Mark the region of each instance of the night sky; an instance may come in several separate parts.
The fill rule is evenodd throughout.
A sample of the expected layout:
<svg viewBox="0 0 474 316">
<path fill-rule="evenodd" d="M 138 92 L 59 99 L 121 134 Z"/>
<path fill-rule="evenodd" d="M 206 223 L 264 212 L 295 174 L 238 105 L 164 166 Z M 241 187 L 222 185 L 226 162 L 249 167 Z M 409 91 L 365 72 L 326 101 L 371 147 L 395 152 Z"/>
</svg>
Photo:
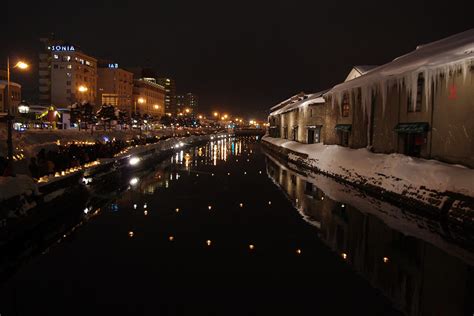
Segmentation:
<svg viewBox="0 0 474 316">
<path fill-rule="evenodd" d="M 471 1 L 448 1 L 441 5 L 431 1 L 352 1 L 347 3 L 339 1 L 178 1 L 134 1 L 124 4 L 114 1 L 94 2 L 82 1 L 38 1 L 26 5 L 26 1 L 9 2 L 9 12 L 21 11 L 21 14 L 7 14 L 7 27 L 9 38 L 0 50 L 0 57 L 5 60 L 6 55 L 26 57 L 35 67 L 39 35 L 53 31 L 57 37 L 79 45 L 90 56 L 113 59 L 123 66 L 142 66 L 155 68 L 159 75 L 176 78 L 178 93 L 193 92 L 199 94 L 202 111 L 224 110 L 251 118 L 265 118 L 268 108 L 300 91 L 314 92 L 328 88 L 344 80 L 353 65 L 382 64 L 414 49 L 417 45 L 439 39 L 474 27 Z M 25 98 L 34 98 L 37 90 L 37 68 L 28 74 L 14 74 L 14 79 L 23 84 Z"/>
</svg>

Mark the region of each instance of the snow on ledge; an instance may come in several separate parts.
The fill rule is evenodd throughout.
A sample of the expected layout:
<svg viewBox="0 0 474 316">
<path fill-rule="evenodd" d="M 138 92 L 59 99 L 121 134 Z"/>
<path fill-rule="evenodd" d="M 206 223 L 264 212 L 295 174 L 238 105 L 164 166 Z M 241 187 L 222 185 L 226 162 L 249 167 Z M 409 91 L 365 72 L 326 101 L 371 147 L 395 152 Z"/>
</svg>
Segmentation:
<svg viewBox="0 0 474 316">
<path fill-rule="evenodd" d="M 24 194 L 28 195 L 35 194 L 39 194 L 37 186 L 32 178 L 26 175 L 18 175 L 14 177 L 0 177 L 0 201 L 6 200 L 12 197 L 17 196 Z"/>
<path fill-rule="evenodd" d="M 408 188 L 417 189 L 423 186 L 429 190 L 434 190 L 441 193 L 447 191 L 458 193 L 474 197 L 474 170 L 463 166 L 444 163 L 439 161 L 416 158 L 399 154 L 379 154 L 370 152 L 366 148 L 354 149 L 334 145 L 312 144 L 303 144 L 289 140 L 264 136 L 263 140 L 274 145 L 292 150 L 296 152 L 308 155 L 308 163 L 323 172 L 339 176 L 351 181 L 367 181 L 368 183 L 392 192 L 404 195 Z M 294 157 L 290 154 L 289 160 L 295 160 L 300 157 Z"/>
</svg>

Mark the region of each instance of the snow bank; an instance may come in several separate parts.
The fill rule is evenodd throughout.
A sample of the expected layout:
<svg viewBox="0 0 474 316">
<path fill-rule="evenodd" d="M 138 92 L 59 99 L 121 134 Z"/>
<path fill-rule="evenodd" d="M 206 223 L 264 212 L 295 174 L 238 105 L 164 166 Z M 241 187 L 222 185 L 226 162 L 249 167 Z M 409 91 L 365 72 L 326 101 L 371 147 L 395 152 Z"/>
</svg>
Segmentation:
<svg viewBox="0 0 474 316">
<path fill-rule="evenodd" d="M 0 177 L 0 201 L 6 200 L 12 197 L 17 196 L 24 194 L 28 195 L 35 194 L 39 194 L 37 186 L 32 178 L 28 176 L 24 175 L 18 175 L 15 177 Z"/>
<path fill-rule="evenodd" d="M 307 164 L 329 174 L 338 176 L 350 181 L 358 183 L 365 183 L 380 187 L 387 191 L 403 195 L 409 190 L 416 190 L 424 187 L 428 190 L 433 190 L 441 193 L 449 191 L 474 197 L 474 170 L 458 165 L 443 163 L 438 161 L 411 157 L 399 154 L 377 154 L 364 149 L 352 149 L 335 145 L 311 144 L 303 144 L 293 141 L 265 136 L 263 140 L 277 146 L 289 149 L 296 152 L 308 155 Z M 290 153 L 289 159 L 295 161 L 302 158 Z"/>
</svg>

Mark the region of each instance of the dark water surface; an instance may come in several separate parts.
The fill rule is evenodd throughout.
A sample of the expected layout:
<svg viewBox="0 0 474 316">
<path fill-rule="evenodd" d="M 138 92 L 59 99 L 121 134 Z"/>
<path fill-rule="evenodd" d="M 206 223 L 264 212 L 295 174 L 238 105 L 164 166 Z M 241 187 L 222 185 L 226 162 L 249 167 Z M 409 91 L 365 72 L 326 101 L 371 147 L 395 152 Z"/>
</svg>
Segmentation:
<svg viewBox="0 0 474 316">
<path fill-rule="evenodd" d="M 139 171 L 115 180 L 129 187 L 123 190 L 112 180 L 98 188 L 89 188 L 90 202 L 69 200 L 58 206 L 73 214 L 81 214 L 73 224 L 61 230 L 61 236 L 18 268 L 0 287 L 0 315 L 335 315 L 471 315 L 473 298 L 472 235 L 410 214 L 382 201 L 373 199 L 323 176 L 304 173 L 264 153 L 256 138 L 218 139 L 206 145 L 180 150 L 171 158 L 146 171 Z M 111 198 L 112 202 L 98 205 L 91 202 Z"/>
</svg>

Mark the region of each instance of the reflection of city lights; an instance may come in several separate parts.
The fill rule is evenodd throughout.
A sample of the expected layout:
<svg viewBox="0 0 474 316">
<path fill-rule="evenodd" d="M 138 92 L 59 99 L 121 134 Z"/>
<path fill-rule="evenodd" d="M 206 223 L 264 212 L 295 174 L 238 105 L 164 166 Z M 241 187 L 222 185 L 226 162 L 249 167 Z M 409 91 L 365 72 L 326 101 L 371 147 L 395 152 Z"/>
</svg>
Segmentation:
<svg viewBox="0 0 474 316">
<path fill-rule="evenodd" d="M 138 182 L 138 178 L 134 177 L 136 178 L 132 178 L 130 181 L 130 185 L 136 185 Z"/>
</svg>

